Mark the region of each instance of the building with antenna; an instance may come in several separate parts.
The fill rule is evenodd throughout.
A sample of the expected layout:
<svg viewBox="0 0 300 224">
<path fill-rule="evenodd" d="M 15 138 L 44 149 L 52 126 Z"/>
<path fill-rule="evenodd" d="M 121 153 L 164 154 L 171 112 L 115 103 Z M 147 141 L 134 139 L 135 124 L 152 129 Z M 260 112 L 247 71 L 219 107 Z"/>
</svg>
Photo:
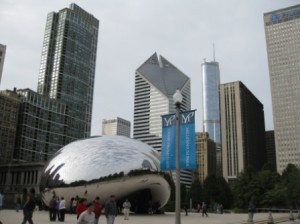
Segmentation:
<svg viewBox="0 0 300 224">
<path fill-rule="evenodd" d="M 219 67 L 219 63 L 215 61 L 215 57 L 213 62 L 206 62 L 205 58 L 201 66 L 202 76 L 202 95 L 203 109 L 202 113 L 203 119 L 203 132 L 208 132 L 209 138 L 213 140 L 216 144 L 217 174 L 222 175 L 222 169 L 221 146 L 221 135 L 220 120 L 219 97 L 220 73 Z"/>
<path fill-rule="evenodd" d="M 6 46 L 1 44 L 0 45 L 0 85 L 1 83 L 2 74 L 3 72 L 4 62 L 6 51 Z"/>
</svg>

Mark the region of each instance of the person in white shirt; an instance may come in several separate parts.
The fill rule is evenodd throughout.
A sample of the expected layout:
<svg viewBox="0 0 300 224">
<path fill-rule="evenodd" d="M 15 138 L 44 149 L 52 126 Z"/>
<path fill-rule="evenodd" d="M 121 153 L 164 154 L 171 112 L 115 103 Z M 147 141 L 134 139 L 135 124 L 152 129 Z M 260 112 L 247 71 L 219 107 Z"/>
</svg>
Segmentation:
<svg viewBox="0 0 300 224">
<path fill-rule="evenodd" d="M 84 212 L 83 211 L 80 215 L 78 219 L 77 224 L 94 224 L 95 220 L 95 215 L 93 211 L 94 211 L 94 207 L 93 203 L 89 203 L 87 204 L 87 208 Z"/>
<path fill-rule="evenodd" d="M 127 198 L 126 200 L 123 204 L 124 218 L 125 220 L 129 220 L 129 215 L 131 204 Z"/>
<path fill-rule="evenodd" d="M 66 206 L 66 202 L 64 198 L 65 197 L 61 197 L 60 203 L 59 206 L 59 215 L 60 213 L 59 217 L 59 221 L 60 221 L 64 222 L 65 218 Z"/>
</svg>

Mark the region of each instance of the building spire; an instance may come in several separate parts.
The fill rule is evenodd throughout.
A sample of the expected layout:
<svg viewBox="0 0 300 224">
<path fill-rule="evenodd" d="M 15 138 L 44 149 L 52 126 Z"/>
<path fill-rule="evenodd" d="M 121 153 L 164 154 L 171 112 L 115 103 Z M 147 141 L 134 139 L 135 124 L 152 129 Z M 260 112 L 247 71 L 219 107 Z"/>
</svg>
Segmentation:
<svg viewBox="0 0 300 224">
<path fill-rule="evenodd" d="M 213 42 L 213 60 L 215 63 L 215 46 Z"/>
</svg>

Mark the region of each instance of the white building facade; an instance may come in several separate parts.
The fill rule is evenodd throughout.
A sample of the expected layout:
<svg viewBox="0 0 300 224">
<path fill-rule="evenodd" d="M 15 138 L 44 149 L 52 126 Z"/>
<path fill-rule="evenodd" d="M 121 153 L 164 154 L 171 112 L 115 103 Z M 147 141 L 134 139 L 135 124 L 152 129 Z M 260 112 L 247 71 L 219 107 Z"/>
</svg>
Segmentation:
<svg viewBox="0 0 300 224">
<path fill-rule="evenodd" d="M 300 28 L 300 4 L 292 7 L 282 9 L 264 14 L 264 19 L 266 39 L 268 58 L 270 82 L 271 86 L 274 125 L 276 152 L 276 158 L 277 170 L 280 174 L 284 170 L 289 163 L 300 166 L 300 108 Z"/>
<path fill-rule="evenodd" d="M 117 117 L 116 118 L 108 119 L 103 119 L 102 122 L 102 135 L 118 135 L 125 136 L 129 138 L 130 138 L 130 131 L 131 125 L 130 121 Z"/>
<path fill-rule="evenodd" d="M 159 56 L 155 53 L 143 64 L 136 70 L 135 79 L 134 111 L 133 138 L 146 143 L 158 151 L 161 152 L 162 136 L 162 120 L 161 116 L 168 114 L 175 113 L 175 106 L 173 100 L 173 95 L 178 88 L 183 96 L 183 101 L 181 107 L 181 111 L 190 110 L 191 108 L 190 78 L 183 73 L 163 57 Z M 181 182 L 185 184 L 188 188 L 190 186 L 192 179 L 191 170 L 181 170 Z"/>
</svg>

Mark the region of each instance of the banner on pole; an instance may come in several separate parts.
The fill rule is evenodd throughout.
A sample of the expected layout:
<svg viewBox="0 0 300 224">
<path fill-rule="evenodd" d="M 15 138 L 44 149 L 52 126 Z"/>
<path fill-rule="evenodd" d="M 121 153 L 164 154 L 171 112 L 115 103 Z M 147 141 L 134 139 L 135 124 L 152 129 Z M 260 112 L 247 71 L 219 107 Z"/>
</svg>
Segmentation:
<svg viewBox="0 0 300 224">
<path fill-rule="evenodd" d="M 190 111 L 180 112 L 179 117 L 179 147 L 180 159 L 179 163 L 180 169 L 196 169 L 196 157 L 195 134 L 195 110 Z M 170 114 L 162 116 L 162 142 L 161 159 L 160 164 L 161 170 L 176 170 L 176 118 L 175 114 Z"/>
<path fill-rule="evenodd" d="M 162 144 L 161 157 L 160 166 L 161 170 L 175 170 L 176 168 L 175 162 L 176 158 L 176 154 L 175 150 L 176 144 L 176 119 L 175 114 L 168 114 L 170 115 L 166 115 L 162 116 Z"/>
<path fill-rule="evenodd" d="M 195 169 L 196 167 L 196 156 L 195 135 L 195 110 L 191 111 L 189 111 L 181 112 L 179 116 L 180 117 L 179 122 L 179 129 L 180 149 L 179 147 L 180 155 L 180 169 Z"/>
</svg>

